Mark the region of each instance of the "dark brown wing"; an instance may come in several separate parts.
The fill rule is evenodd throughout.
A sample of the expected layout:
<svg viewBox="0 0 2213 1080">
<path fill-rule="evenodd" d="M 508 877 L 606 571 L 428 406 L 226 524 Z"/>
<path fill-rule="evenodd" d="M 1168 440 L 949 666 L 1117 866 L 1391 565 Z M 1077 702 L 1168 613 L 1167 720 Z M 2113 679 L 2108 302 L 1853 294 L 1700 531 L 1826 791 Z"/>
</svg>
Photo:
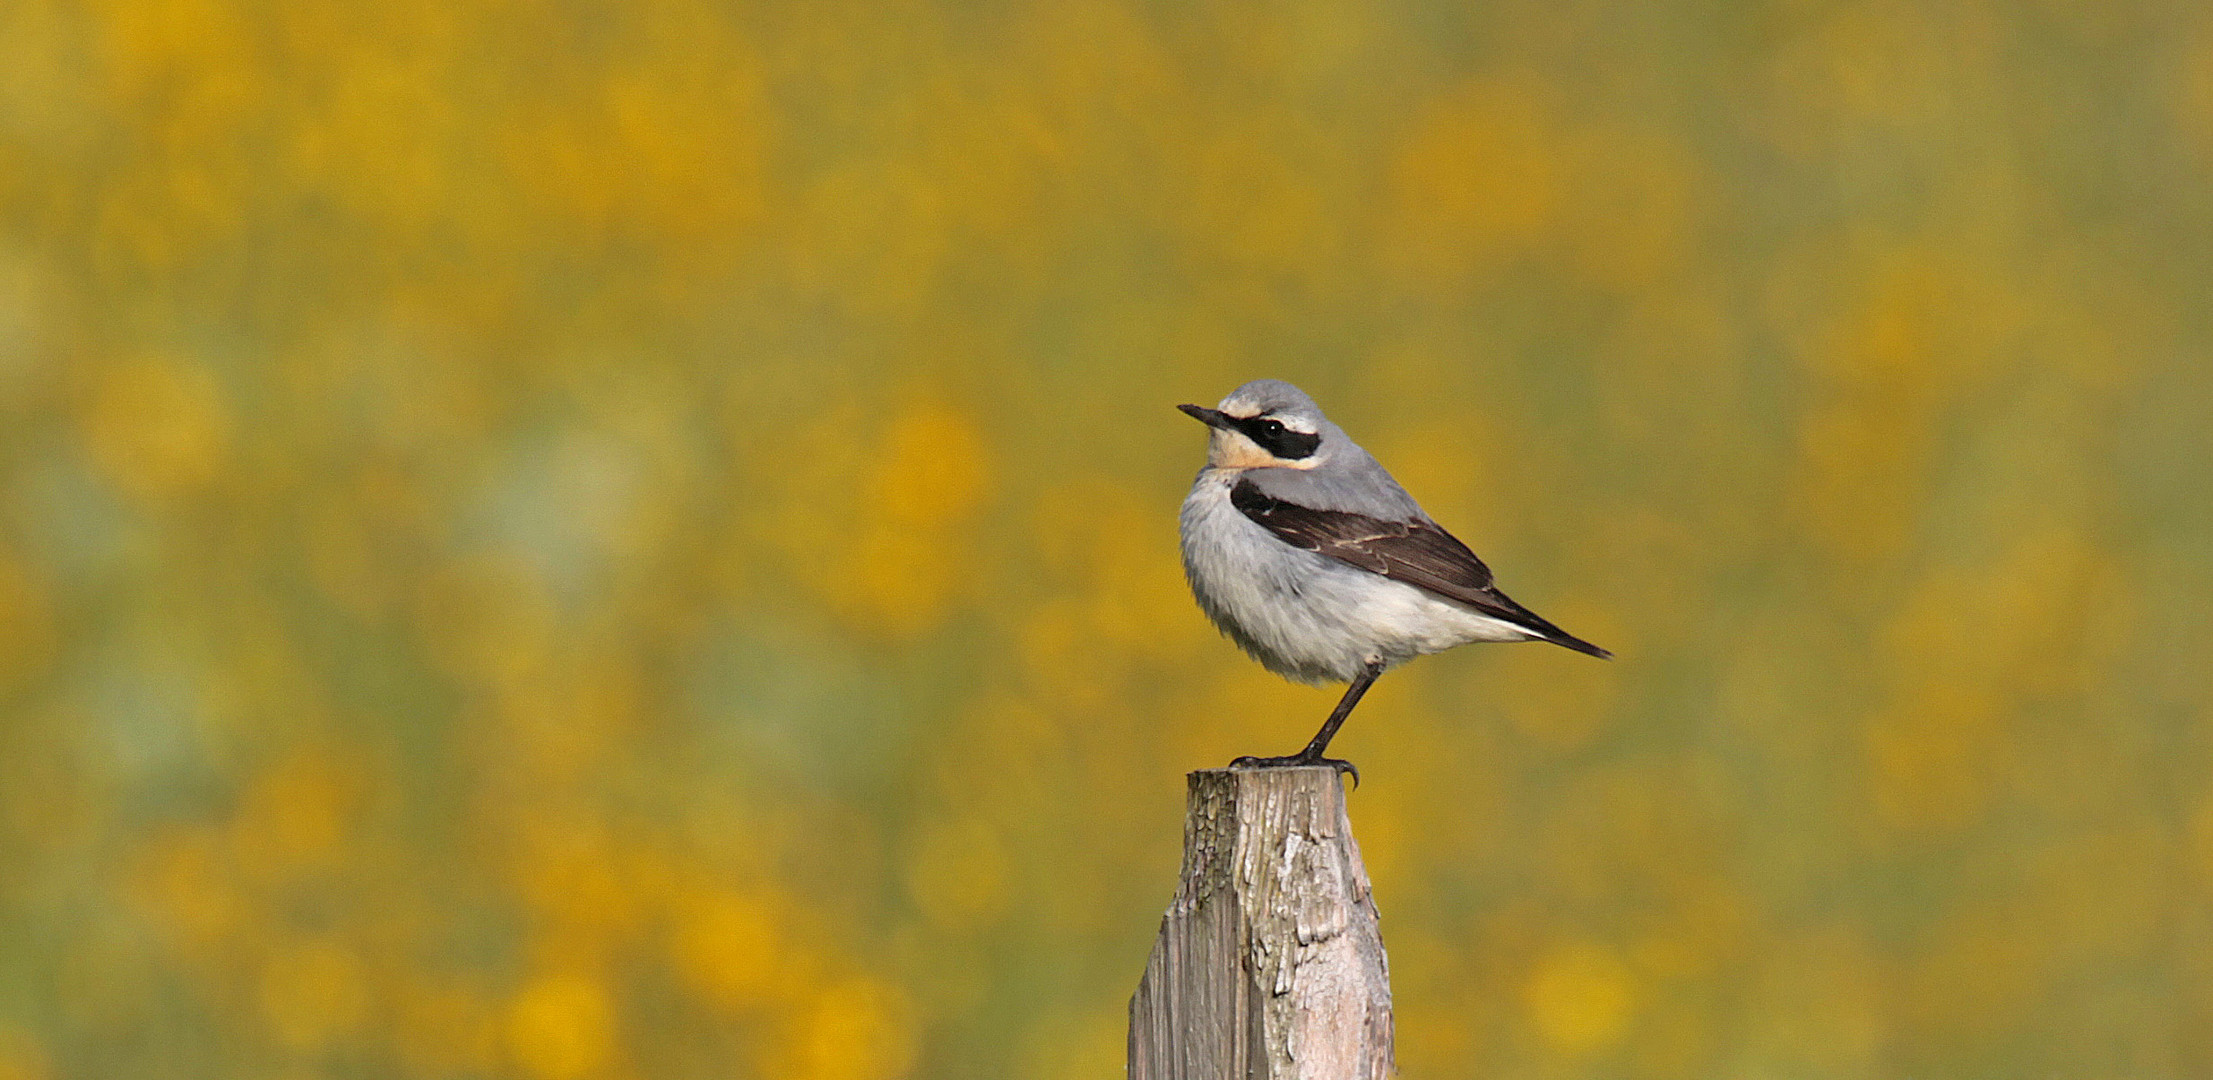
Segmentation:
<svg viewBox="0 0 2213 1080">
<path fill-rule="evenodd" d="M 1594 656 L 1609 657 L 1609 652 L 1567 633 L 1514 601 L 1495 588 L 1490 570 L 1471 550 L 1442 528 L 1425 521 L 1391 521 L 1351 512 L 1314 509 L 1268 496 L 1249 480 L 1242 480 L 1231 489 L 1232 505 L 1287 544 L 1438 594 L 1525 629 L 1542 639 Z"/>
</svg>

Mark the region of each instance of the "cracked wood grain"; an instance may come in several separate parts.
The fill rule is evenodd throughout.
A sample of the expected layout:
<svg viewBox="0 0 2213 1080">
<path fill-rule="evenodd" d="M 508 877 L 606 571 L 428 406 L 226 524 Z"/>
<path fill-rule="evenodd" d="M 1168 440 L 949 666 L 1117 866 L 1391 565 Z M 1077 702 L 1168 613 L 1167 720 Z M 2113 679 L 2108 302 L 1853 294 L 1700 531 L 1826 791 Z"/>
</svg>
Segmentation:
<svg viewBox="0 0 2213 1080">
<path fill-rule="evenodd" d="M 1344 790 L 1333 768 L 1206 769 L 1190 774 L 1182 876 L 1131 1006 L 1128 1076 L 1133 1080 L 1381 1080 L 1393 1071 L 1391 1008 L 1387 964 L 1368 880 L 1346 816 Z"/>
</svg>

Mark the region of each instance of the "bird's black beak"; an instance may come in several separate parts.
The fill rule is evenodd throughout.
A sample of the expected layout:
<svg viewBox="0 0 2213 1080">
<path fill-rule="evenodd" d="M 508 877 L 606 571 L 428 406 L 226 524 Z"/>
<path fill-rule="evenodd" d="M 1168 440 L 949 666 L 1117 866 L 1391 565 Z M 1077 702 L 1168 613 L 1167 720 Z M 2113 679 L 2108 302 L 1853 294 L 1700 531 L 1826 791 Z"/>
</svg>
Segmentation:
<svg viewBox="0 0 2213 1080">
<path fill-rule="evenodd" d="M 1183 404 L 1178 406 L 1179 410 L 1214 428 L 1227 428 L 1230 423 L 1230 418 L 1220 411 L 1193 404 Z"/>
</svg>

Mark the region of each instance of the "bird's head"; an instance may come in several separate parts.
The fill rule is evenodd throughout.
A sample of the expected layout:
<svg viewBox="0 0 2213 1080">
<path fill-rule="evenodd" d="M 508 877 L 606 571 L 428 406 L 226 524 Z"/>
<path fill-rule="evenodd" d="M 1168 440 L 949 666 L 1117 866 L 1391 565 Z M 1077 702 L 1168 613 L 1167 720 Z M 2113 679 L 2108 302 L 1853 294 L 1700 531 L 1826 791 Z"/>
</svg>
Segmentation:
<svg viewBox="0 0 2213 1080">
<path fill-rule="evenodd" d="M 1285 381 L 1264 379 L 1243 384 L 1211 409 L 1187 403 L 1178 408 L 1212 428 L 1209 456 L 1210 467 L 1233 469 L 1270 468 L 1313 469 L 1327 459 L 1325 440 L 1330 427 L 1318 407 L 1305 393 Z"/>
</svg>

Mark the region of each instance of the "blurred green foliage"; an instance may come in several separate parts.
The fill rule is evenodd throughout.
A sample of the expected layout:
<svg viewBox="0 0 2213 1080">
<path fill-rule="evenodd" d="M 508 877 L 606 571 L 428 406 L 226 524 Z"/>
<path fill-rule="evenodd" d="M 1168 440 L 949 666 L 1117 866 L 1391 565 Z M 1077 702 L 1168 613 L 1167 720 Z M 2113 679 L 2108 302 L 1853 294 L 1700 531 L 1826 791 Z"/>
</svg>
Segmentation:
<svg viewBox="0 0 2213 1080">
<path fill-rule="evenodd" d="M 1387 677 L 1337 745 L 1367 770 L 1353 810 L 1384 905 L 1408 1077 L 2181 1077 L 2213 1074 L 2213 184 L 2213 17 L 2198 3 L 1943 0 L 1396 3 L 608 3 L 10 0 L 0 29 L 0 1077 L 1067 1078 L 1118 1074 L 1125 1003 L 1174 880 L 1184 770 L 1296 746 L 1334 696 L 1276 682 L 1215 636 L 1183 594 L 1172 519 L 1203 438 L 1173 407 L 1266 374 L 1303 383 L 1538 609 L 1620 653 L 1610 666 L 1544 647 L 1461 649 Z"/>
</svg>

